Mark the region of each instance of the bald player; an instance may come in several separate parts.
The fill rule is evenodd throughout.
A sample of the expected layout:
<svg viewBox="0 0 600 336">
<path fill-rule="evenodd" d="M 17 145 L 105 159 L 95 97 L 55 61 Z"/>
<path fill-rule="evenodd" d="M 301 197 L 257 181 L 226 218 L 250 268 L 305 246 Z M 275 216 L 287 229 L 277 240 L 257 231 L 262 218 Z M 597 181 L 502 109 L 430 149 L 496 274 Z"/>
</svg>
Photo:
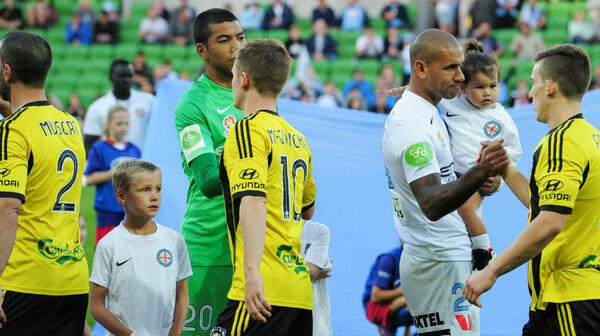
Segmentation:
<svg viewBox="0 0 600 336">
<path fill-rule="evenodd" d="M 468 303 L 462 294 L 462 290 L 472 271 L 471 243 L 464 223 L 456 210 L 490 177 L 494 177 L 510 163 L 501 141 L 496 141 L 482 150 L 479 162 L 458 179 L 455 174 L 448 133 L 436 107 L 442 98 L 451 99 L 458 94 L 458 85 L 465 79 L 459 67 L 464 58 L 460 46 L 453 36 L 440 30 L 430 29 L 419 34 L 409 48 L 412 74 L 408 88 L 391 112 L 386 123 L 382 143 L 382 150 L 393 200 L 395 220 L 401 237 L 405 244 L 400 264 L 400 277 L 414 323 L 420 335 L 479 335 L 479 308 Z"/>
</svg>

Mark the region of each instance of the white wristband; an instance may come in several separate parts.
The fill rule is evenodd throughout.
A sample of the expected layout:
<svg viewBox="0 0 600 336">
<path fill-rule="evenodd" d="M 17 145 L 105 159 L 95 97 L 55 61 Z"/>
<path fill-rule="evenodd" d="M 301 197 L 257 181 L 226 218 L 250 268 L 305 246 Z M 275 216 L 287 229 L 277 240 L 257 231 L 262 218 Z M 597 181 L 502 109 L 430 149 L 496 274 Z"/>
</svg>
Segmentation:
<svg viewBox="0 0 600 336">
<path fill-rule="evenodd" d="M 471 237 L 472 249 L 479 249 L 488 250 L 491 246 L 489 238 L 487 232 L 486 234 L 478 235 L 480 236 Z"/>
</svg>

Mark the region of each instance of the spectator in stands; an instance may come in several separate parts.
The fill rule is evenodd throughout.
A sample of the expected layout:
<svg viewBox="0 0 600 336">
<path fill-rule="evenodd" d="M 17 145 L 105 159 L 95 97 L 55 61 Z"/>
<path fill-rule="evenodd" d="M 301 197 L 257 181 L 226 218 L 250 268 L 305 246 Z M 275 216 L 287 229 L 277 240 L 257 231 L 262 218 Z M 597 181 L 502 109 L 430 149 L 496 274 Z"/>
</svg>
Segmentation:
<svg viewBox="0 0 600 336">
<path fill-rule="evenodd" d="M 472 7 L 476 0 L 459 0 L 458 17 L 458 33 L 461 38 L 467 36 L 471 28 L 472 22 L 473 21 L 471 15 Z"/>
<path fill-rule="evenodd" d="M 361 95 L 365 100 L 367 104 L 367 108 L 371 108 L 375 106 L 376 96 L 372 84 L 364 79 L 364 74 L 362 70 L 357 67 L 353 72 L 352 78 L 345 83 L 343 91 L 344 95 L 348 100 L 350 93 L 353 89 L 358 89 Z"/>
<path fill-rule="evenodd" d="M 266 11 L 263 18 L 262 27 L 263 30 L 278 29 L 284 29 L 288 30 L 292 24 L 294 20 L 294 14 L 291 8 L 285 3 L 281 0 L 273 0 L 273 3 Z"/>
<path fill-rule="evenodd" d="M 154 75 L 155 83 L 159 82 L 163 79 L 176 79 L 178 78 L 178 74 L 172 68 L 171 62 L 168 60 L 164 60 L 163 64 L 159 64 L 154 67 Z"/>
<path fill-rule="evenodd" d="M 23 24 L 23 15 L 21 9 L 17 7 L 15 7 L 14 0 L 6 0 L 5 6 L 0 9 L 0 28 L 5 29 L 16 29 L 20 28 Z"/>
<path fill-rule="evenodd" d="M 387 34 L 384 40 L 384 50 L 383 59 L 397 59 L 401 58 L 401 53 L 403 46 L 403 39 L 399 32 L 398 28 L 391 26 L 387 28 Z"/>
<path fill-rule="evenodd" d="M 108 0 L 103 3 L 102 7 L 102 11 L 104 11 L 108 13 L 109 21 L 114 22 L 118 24 L 119 20 L 119 16 L 116 10 L 115 4 L 112 1 Z"/>
<path fill-rule="evenodd" d="M 511 93 L 512 101 L 511 106 L 516 107 L 532 103 L 529 97 L 529 88 L 526 79 L 519 79 L 517 83 L 517 88 Z"/>
<path fill-rule="evenodd" d="M 494 23 L 496 19 L 496 0 L 476 0 L 473 4 L 470 12 L 472 17 L 472 30 L 476 29 L 482 22 Z"/>
<path fill-rule="evenodd" d="M 399 86 L 399 81 L 395 73 L 395 69 L 393 68 L 392 64 L 388 63 L 383 65 L 381 69 L 381 73 L 377 80 L 376 87 L 377 98 L 376 103 L 376 112 L 385 113 L 389 113 L 397 101 L 398 100 L 397 96 L 384 94 L 391 89 Z M 383 102 L 379 101 L 382 95 L 383 97 Z M 383 109 L 380 105 L 383 104 Z"/>
<path fill-rule="evenodd" d="M 94 42 L 97 43 L 116 44 L 119 40 L 119 27 L 118 23 L 110 20 L 109 15 L 107 11 L 102 10 L 98 20 L 96 22 L 94 28 Z"/>
<path fill-rule="evenodd" d="M 592 77 L 590 84 L 589 90 L 593 90 L 598 89 L 600 88 L 600 64 L 594 67 Z"/>
<path fill-rule="evenodd" d="M 357 4 L 358 0 L 348 0 L 348 5 L 343 11 L 341 17 L 341 22 L 340 29 L 350 31 L 361 30 L 369 24 L 369 20 L 368 15 L 365 9 Z"/>
<path fill-rule="evenodd" d="M 83 122 L 85 115 L 85 111 L 82 105 L 81 104 L 79 95 L 76 93 L 72 93 L 70 97 L 69 98 L 69 103 L 67 107 L 66 112 L 70 114 L 76 119 L 78 120 L 80 124 Z"/>
<path fill-rule="evenodd" d="M 400 326 L 405 326 L 404 336 L 411 335 L 409 326 L 412 324 L 412 318 L 409 312 L 401 285 L 399 266 L 402 253 L 402 247 L 399 247 L 379 255 L 371 268 L 365 284 L 365 290 L 363 294 L 363 304 L 368 320 L 378 326 L 379 335 L 385 336 L 392 335 L 396 335 L 396 329 Z"/>
<path fill-rule="evenodd" d="M 96 15 L 92 8 L 91 8 L 90 4 L 88 0 L 81 0 L 79 9 L 77 11 L 80 17 L 82 22 L 85 22 L 92 27 L 94 26 L 96 19 Z"/>
<path fill-rule="evenodd" d="M 568 38 L 570 42 L 578 44 L 582 43 L 586 43 L 591 41 L 594 35 L 594 28 L 592 23 L 586 20 L 584 12 L 580 10 L 575 12 L 573 20 L 569 22 L 568 27 Z"/>
<path fill-rule="evenodd" d="M 147 82 L 154 83 L 153 74 L 152 76 L 152 71 L 145 61 L 145 54 L 140 50 L 136 55 L 133 64 L 134 71 L 133 76 L 134 84 L 137 88 L 141 88 L 143 83 Z"/>
<path fill-rule="evenodd" d="M 289 32 L 289 38 L 285 41 L 285 46 L 288 52 L 293 59 L 296 59 L 300 54 L 306 47 L 306 42 L 302 39 L 300 29 L 297 25 L 292 25 Z"/>
<path fill-rule="evenodd" d="M 457 17 L 458 11 L 458 0 L 435 0 L 435 13 L 437 22 L 440 29 L 454 35 L 455 33 L 455 22 Z"/>
<path fill-rule="evenodd" d="M 313 60 L 322 60 L 326 59 L 331 60 L 337 58 L 337 46 L 336 42 L 327 32 L 328 27 L 324 19 L 317 19 L 313 25 L 313 35 L 308 39 L 307 44 L 307 48 L 309 53 Z"/>
<path fill-rule="evenodd" d="M 187 14 L 188 20 L 193 23 L 196 17 L 196 12 L 194 8 L 188 4 L 188 0 L 181 0 L 181 2 L 180 6 L 175 9 L 174 12 L 175 17 L 177 17 L 181 11 L 185 11 Z"/>
<path fill-rule="evenodd" d="M 372 27 L 367 27 L 362 35 L 358 37 L 356 41 L 355 46 L 357 53 L 357 57 L 363 59 L 379 59 L 384 51 L 384 43 L 382 38 L 376 34 Z"/>
<path fill-rule="evenodd" d="M 372 112 L 384 114 L 388 114 L 392 110 L 387 108 L 386 99 L 387 101 L 386 95 L 382 93 L 377 95 L 376 100 L 376 106 L 371 109 L 368 111 Z"/>
<path fill-rule="evenodd" d="M 338 107 L 342 106 L 343 98 L 340 91 L 336 87 L 334 81 L 327 81 L 324 86 L 324 93 L 317 99 L 316 103 L 321 106 L 330 107 Z"/>
<path fill-rule="evenodd" d="M 141 21 L 139 30 L 140 34 L 141 41 L 144 43 L 163 43 L 167 42 L 168 38 L 169 28 L 167 21 L 162 17 L 158 16 L 158 11 L 156 7 L 152 7 L 148 9 L 148 16 Z"/>
<path fill-rule="evenodd" d="M 48 6 L 44 0 L 36 0 L 36 3 L 31 3 L 27 5 L 26 10 L 27 26 L 32 27 L 46 29 L 50 27 L 54 23 L 58 20 L 58 15 L 56 10 L 53 6 L 52 2 Z"/>
<path fill-rule="evenodd" d="M 247 0 L 245 7 L 240 16 L 240 22 L 244 30 L 257 30 L 262 28 L 262 22 L 264 14 L 262 8 L 259 7 L 256 0 Z"/>
<path fill-rule="evenodd" d="M 72 19 L 67 25 L 65 29 L 65 39 L 66 43 L 71 44 L 75 44 L 88 45 L 92 42 L 93 36 L 93 31 L 91 26 L 86 22 L 81 19 L 79 12 L 77 12 L 72 15 Z"/>
<path fill-rule="evenodd" d="M 362 96 L 360 90 L 357 88 L 353 88 L 349 93 L 347 98 L 346 107 L 350 109 L 357 110 L 362 110 L 364 111 L 368 110 L 368 105 L 366 101 Z"/>
<path fill-rule="evenodd" d="M 192 43 L 193 31 L 193 22 L 188 16 L 189 12 L 185 10 L 180 10 L 175 13 L 175 17 L 171 24 L 170 30 L 170 34 L 173 44 L 180 45 L 189 45 Z"/>
<path fill-rule="evenodd" d="M 544 39 L 533 29 L 525 23 L 520 23 L 520 33 L 514 36 L 509 48 L 511 52 L 513 52 L 518 60 L 523 60 L 527 59 L 532 60 L 534 59 L 536 54 L 541 51 L 545 49 Z"/>
<path fill-rule="evenodd" d="M 403 37 L 403 46 L 401 54 L 402 64 L 403 78 L 402 85 L 408 85 L 411 75 L 410 51 L 410 45 L 415 36 L 411 33 L 406 33 Z"/>
<path fill-rule="evenodd" d="M 84 140 L 86 151 L 90 148 L 93 143 L 101 138 L 107 119 L 109 109 L 115 105 L 121 105 L 127 107 L 130 114 L 129 131 L 126 140 L 134 144 L 143 150 L 143 146 L 150 113 L 155 97 L 148 93 L 136 91 L 132 88 L 133 82 L 133 69 L 128 61 L 121 59 L 117 59 L 112 62 L 109 71 L 109 78 L 112 84 L 112 89 L 105 95 L 99 98 L 90 105 L 87 111 L 83 128 Z"/>
<path fill-rule="evenodd" d="M 517 18 L 519 14 L 518 7 L 520 0 L 497 0 L 496 17 L 496 21 L 495 28 L 501 29 L 504 28 L 513 28 L 515 24 Z"/>
<path fill-rule="evenodd" d="M 392 0 L 389 4 L 384 7 L 380 15 L 385 19 L 386 23 L 386 27 L 406 28 L 410 27 L 410 22 L 408 12 L 404 4 L 401 3 L 397 0 Z"/>
<path fill-rule="evenodd" d="M 484 45 L 484 52 L 491 55 L 497 59 L 504 51 L 504 47 L 500 41 L 491 35 L 491 26 L 489 22 L 481 22 L 480 24 L 474 32 L 473 36 Z"/>
<path fill-rule="evenodd" d="M 154 0 L 154 7 L 158 16 L 162 17 L 165 21 L 169 22 L 169 21 L 171 17 L 169 12 L 165 6 L 164 5 L 162 0 Z"/>
<path fill-rule="evenodd" d="M 336 26 L 336 19 L 334 11 L 326 4 L 325 0 L 319 0 L 319 5 L 313 10 L 312 15 L 312 23 L 316 22 L 316 20 L 321 18 L 326 22 L 329 27 L 333 27 Z"/>
<path fill-rule="evenodd" d="M 527 4 L 523 5 L 520 12 L 519 21 L 527 24 L 533 28 L 542 29 L 542 30 L 546 28 L 546 18 L 544 13 L 539 5 L 537 5 L 536 0 L 527 0 Z"/>
</svg>

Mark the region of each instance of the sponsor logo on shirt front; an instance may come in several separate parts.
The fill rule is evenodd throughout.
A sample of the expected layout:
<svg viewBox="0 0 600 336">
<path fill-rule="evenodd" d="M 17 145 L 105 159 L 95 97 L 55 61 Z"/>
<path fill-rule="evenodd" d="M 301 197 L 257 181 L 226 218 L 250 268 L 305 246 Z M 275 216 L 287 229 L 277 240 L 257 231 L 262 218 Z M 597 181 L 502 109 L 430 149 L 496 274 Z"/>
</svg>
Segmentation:
<svg viewBox="0 0 600 336">
<path fill-rule="evenodd" d="M 162 249 L 157 252 L 156 258 L 158 262 L 161 266 L 168 267 L 173 263 L 173 256 L 171 252 L 167 249 Z"/>
<path fill-rule="evenodd" d="M 232 115 L 229 115 L 223 119 L 223 125 L 225 129 L 224 132 L 225 137 L 227 137 L 228 134 L 230 129 L 234 126 L 236 122 L 236 118 Z"/>
<path fill-rule="evenodd" d="M 40 239 L 38 242 L 38 250 L 40 254 L 44 257 L 48 259 L 53 260 L 60 265 L 62 265 L 69 261 L 78 262 L 82 260 L 85 255 L 85 252 L 81 245 L 79 241 L 67 242 L 56 242 L 51 239 Z"/>
<path fill-rule="evenodd" d="M 210 335 L 213 336 L 226 336 L 227 334 L 227 330 L 219 326 L 217 326 L 213 328 Z"/>
<path fill-rule="evenodd" d="M 276 255 L 284 264 L 288 269 L 293 269 L 296 274 L 303 272 L 309 273 L 309 272 L 305 264 L 303 259 L 299 256 L 293 253 L 293 247 L 288 245 L 281 245 L 277 250 Z"/>
<path fill-rule="evenodd" d="M 599 256 L 593 255 L 589 255 L 581 261 L 579 265 L 579 268 L 592 268 L 598 270 L 596 271 L 600 271 L 600 258 L 597 257 Z"/>
</svg>

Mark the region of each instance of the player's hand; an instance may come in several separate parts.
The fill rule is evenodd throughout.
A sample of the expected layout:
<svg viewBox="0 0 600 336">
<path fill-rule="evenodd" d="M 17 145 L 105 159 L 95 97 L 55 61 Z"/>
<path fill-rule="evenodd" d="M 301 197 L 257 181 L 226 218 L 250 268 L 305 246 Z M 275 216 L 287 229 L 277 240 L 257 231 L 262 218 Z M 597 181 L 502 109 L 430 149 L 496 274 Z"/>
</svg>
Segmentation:
<svg viewBox="0 0 600 336">
<path fill-rule="evenodd" d="M 387 91 L 386 94 L 387 95 L 392 95 L 398 98 L 401 98 L 403 94 L 406 90 L 409 87 L 407 86 L 403 86 L 401 87 L 393 88 Z"/>
<path fill-rule="evenodd" d="M 466 282 L 463 292 L 464 297 L 471 303 L 481 308 L 482 306 L 479 299 L 480 295 L 492 288 L 496 280 L 496 278 L 492 273 L 489 268 L 485 268 L 481 271 L 473 274 Z"/>
<path fill-rule="evenodd" d="M 254 272 L 247 272 L 246 276 L 245 301 L 249 314 L 253 319 L 263 323 L 267 323 L 267 318 L 271 316 L 271 307 L 264 294 L 264 282 L 262 277 L 258 271 Z"/>
<path fill-rule="evenodd" d="M 499 188 L 501 183 L 502 178 L 499 176 L 495 176 L 497 177 L 489 177 L 482 185 L 479 190 L 479 192 L 485 196 L 489 196 L 496 192 Z"/>
<path fill-rule="evenodd" d="M 501 139 L 492 142 L 487 145 L 482 144 L 482 147 L 484 147 L 481 152 L 479 161 L 477 164 L 487 175 L 488 177 L 492 177 L 496 176 L 507 167 L 510 163 L 510 159 L 507 154 L 507 153 L 502 144 L 505 140 Z"/>
<path fill-rule="evenodd" d="M 6 316 L 1 306 L 0 307 L 0 329 L 3 327 L 6 322 Z M 0 288 L 0 302 L 2 302 L 2 298 L 3 294 L 1 287 Z"/>
</svg>

